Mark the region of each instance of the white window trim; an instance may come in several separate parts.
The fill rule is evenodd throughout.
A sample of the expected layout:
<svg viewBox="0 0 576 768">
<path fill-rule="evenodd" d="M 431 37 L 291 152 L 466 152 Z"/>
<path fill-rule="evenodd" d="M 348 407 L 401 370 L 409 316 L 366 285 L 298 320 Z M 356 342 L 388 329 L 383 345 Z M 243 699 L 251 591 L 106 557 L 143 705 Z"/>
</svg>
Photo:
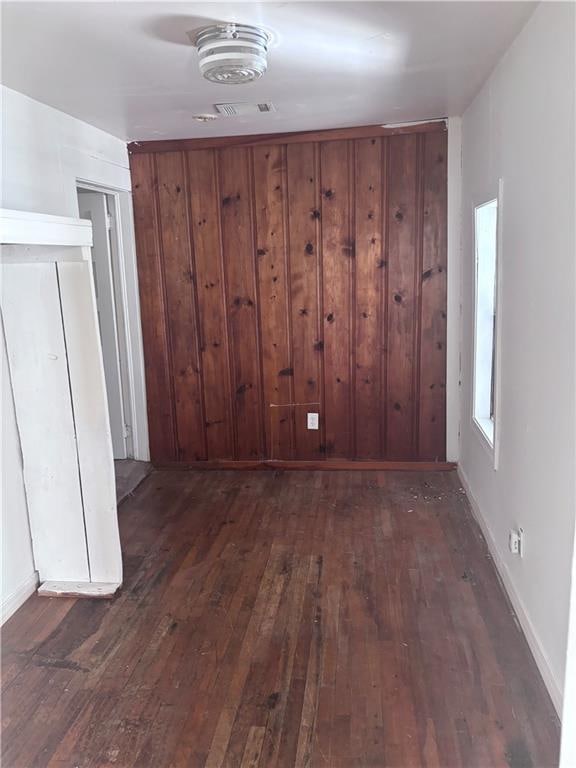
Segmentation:
<svg viewBox="0 0 576 768">
<path fill-rule="evenodd" d="M 494 453 L 495 420 L 487 418 L 480 418 L 473 415 L 472 418 L 473 423 L 480 435 L 483 441 L 490 452 L 492 457 Z"/>
</svg>

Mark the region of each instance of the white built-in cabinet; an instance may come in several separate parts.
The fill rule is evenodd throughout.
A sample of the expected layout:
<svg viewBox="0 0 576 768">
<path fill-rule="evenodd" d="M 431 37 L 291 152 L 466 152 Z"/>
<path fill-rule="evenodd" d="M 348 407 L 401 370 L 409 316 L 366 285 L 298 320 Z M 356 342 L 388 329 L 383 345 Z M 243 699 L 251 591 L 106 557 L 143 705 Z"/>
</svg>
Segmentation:
<svg viewBox="0 0 576 768">
<path fill-rule="evenodd" d="M 113 594 L 122 582 L 122 564 L 117 514 L 113 457 L 104 371 L 91 263 L 92 225 L 86 220 L 0 209 L 1 269 L 1 303 L 11 380 L 21 444 L 26 491 L 35 563 L 41 584 L 40 594 L 82 594 L 100 596 Z"/>
</svg>

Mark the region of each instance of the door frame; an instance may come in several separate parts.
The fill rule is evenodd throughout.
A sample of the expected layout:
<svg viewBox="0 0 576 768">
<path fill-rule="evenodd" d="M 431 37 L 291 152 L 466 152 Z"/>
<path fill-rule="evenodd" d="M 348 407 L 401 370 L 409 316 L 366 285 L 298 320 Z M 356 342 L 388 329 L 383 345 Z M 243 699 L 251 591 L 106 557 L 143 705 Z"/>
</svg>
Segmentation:
<svg viewBox="0 0 576 768">
<path fill-rule="evenodd" d="M 112 264 L 114 279 L 114 290 L 116 305 L 116 319 L 120 352 L 120 364 L 125 413 L 129 418 L 132 433 L 131 437 L 133 456 L 136 460 L 149 461 L 149 442 L 143 348 L 132 204 L 132 194 L 128 191 L 95 183 L 88 179 L 76 177 L 76 205 L 78 205 L 78 190 L 85 190 L 105 194 L 108 199 L 109 212 L 113 220 L 111 235 Z"/>
<path fill-rule="evenodd" d="M 80 217 L 91 219 L 93 232 L 92 260 L 99 330 L 102 349 L 110 425 L 114 459 L 125 459 L 133 456 L 131 416 L 129 405 L 130 395 L 127 378 L 125 334 L 118 332 L 123 317 L 116 252 L 117 240 L 113 198 L 105 193 L 92 191 L 78 187 Z"/>
</svg>

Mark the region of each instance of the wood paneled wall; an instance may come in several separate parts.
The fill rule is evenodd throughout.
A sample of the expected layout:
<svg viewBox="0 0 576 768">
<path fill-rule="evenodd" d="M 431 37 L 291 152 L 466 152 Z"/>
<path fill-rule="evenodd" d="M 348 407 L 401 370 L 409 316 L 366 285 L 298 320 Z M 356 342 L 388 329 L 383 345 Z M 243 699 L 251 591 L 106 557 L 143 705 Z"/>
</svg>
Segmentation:
<svg viewBox="0 0 576 768">
<path fill-rule="evenodd" d="M 446 303 L 446 132 L 443 125 L 434 130 L 345 138 L 318 135 L 317 140 L 255 142 L 251 147 L 241 143 L 195 149 L 192 142 L 131 153 L 152 461 L 160 464 L 222 459 L 349 459 L 444 460 L 445 453 Z M 320 430 L 307 430 L 306 413 L 320 413 Z"/>
</svg>

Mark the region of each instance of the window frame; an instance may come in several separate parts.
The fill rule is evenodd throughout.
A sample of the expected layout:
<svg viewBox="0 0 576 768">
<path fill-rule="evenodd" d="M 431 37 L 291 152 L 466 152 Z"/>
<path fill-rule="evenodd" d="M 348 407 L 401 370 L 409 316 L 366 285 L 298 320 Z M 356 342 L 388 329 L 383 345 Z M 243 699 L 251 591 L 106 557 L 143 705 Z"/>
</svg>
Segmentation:
<svg viewBox="0 0 576 768">
<path fill-rule="evenodd" d="M 494 469 L 498 469 L 500 428 L 499 411 L 500 388 L 501 310 L 500 294 L 501 292 L 502 218 L 503 184 L 500 178 L 497 194 L 487 195 L 473 207 L 474 279 L 473 336 L 472 385 L 471 418 L 473 426 L 490 458 Z M 496 203 L 494 286 L 493 326 L 492 345 L 492 413 L 489 418 L 478 416 L 476 411 L 478 378 L 477 373 L 478 313 L 479 286 L 478 281 L 478 260 L 477 211 L 486 206 Z"/>
</svg>

